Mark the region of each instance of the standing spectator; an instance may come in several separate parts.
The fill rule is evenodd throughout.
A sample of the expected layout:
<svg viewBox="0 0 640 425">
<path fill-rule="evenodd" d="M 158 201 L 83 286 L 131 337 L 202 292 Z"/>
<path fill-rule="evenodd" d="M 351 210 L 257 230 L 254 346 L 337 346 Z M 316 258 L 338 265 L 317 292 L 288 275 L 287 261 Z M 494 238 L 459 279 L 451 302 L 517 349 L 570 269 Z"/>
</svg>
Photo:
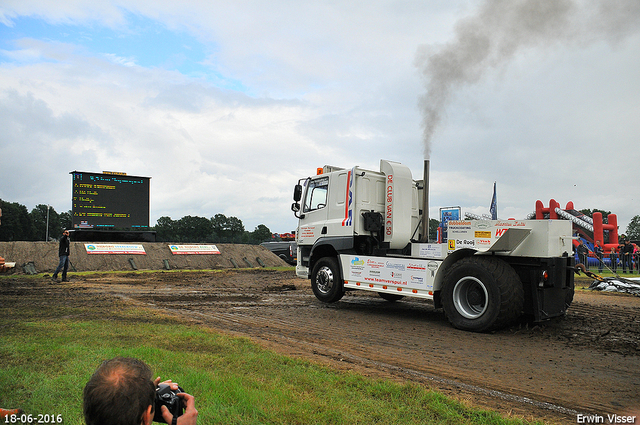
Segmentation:
<svg viewBox="0 0 640 425">
<path fill-rule="evenodd" d="M 588 270 L 588 249 L 582 240 L 577 248 L 577 251 L 580 264 L 581 262 Z"/>
<path fill-rule="evenodd" d="M 598 269 L 599 273 L 601 273 L 603 269 L 603 249 L 600 243 L 600 241 L 596 241 L 596 243 L 594 247 L 594 253 L 598 261 Z"/>
<path fill-rule="evenodd" d="M 623 271 L 623 273 L 627 273 L 627 267 L 629 268 L 629 272 L 633 274 L 633 268 L 632 257 L 634 249 L 633 245 L 632 245 L 628 239 L 624 239 L 624 244 L 621 249 L 621 256 Z"/>
<path fill-rule="evenodd" d="M 616 273 L 617 267 L 617 254 L 614 246 L 613 248 L 612 246 L 609 256 L 611 267 L 611 271 L 612 269 L 613 273 Z"/>
<path fill-rule="evenodd" d="M 69 231 L 65 230 L 59 244 L 59 264 L 54 273 L 52 277 L 53 281 L 57 281 L 58 274 L 62 269 L 62 282 L 67 282 L 67 273 L 69 265 L 70 246 Z"/>
</svg>

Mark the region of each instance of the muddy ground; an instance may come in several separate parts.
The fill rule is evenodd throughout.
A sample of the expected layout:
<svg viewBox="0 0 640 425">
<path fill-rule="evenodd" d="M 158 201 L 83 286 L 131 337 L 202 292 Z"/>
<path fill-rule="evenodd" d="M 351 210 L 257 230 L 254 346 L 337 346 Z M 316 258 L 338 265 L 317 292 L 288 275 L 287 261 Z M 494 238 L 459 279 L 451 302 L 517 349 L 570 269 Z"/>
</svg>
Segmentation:
<svg viewBox="0 0 640 425">
<path fill-rule="evenodd" d="M 406 299 L 393 303 L 366 292 L 350 292 L 336 304 L 324 304 L 316 300 L 307 281 L 296 278 L 294 272 L 254 269 L 219 272 L 162 272 L 139 274 L 99 274 L 87 276 L 72 275 L 70 283 L 53 283 L 48 279 L 35 279 L 22 276 L 0 279 L 0 295 L 3 299 L 21 296 L 24 303 L 50 297 L 67 297 L 75 304 L 117 299 L 176 314 L 188 320 L 226 333 L 248 337 L 269 349 L 371 376 L 422 383 L 473 405 L 528 419 L 541 418 L 550 423 L 577 423 L 580 415 L 601 415 L 606 422 L 608 414 L 640 414 L 640 298 L 628 295 L 596 293 L 582 289 L 577 290 L 574 302 L 565 318 L 536 326 L 520 323 L 498 332 L 481 334 L 459 331 L 450 326 L 443 313 L 429 302 Z"/>
</svg>

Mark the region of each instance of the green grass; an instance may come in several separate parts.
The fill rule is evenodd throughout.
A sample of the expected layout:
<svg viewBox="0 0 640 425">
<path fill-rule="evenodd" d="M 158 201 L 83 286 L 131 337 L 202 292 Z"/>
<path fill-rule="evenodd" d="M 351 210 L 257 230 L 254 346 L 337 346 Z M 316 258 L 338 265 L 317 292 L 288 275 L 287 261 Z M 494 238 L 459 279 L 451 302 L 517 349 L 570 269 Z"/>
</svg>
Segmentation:
<svg viewBox="0 0 640 425">
<path fill-rule="evenodd" d="M 598 271 L 597 267 L 591 267 L 588 271 L 603 277 L 614 277 L 619 276 L 625 278 L 635 278 L 640 276 L 634 269 L 634 273 L 623 273 L 621 267 L 614 273 L 605 267 L 602 272 Z"/>
<path fill-rule="evenodd" d="M 22 407 L 27 414 L 62 414 L 65 424 L 82 424 L 82 388 L 102 360 L 118 356 L 132 356 L 146 361 L 158 376 L 176 381 L 188 392 L 195 395 L 200 424 L 515 424 L 527 423 L 518 419 L 505 419 L 495 413 L 475 410 L 415 383 L 402 384 L 364 377 L 355 373 L 338 371 L 303 360 L 289 358 L 263 349 L 246 339 L 224 336 L 197 325 L 179 321 L 177 318 L 115 300 L 96 300 L 90 305 L 78 306 L 72 295 L 41 298 L 36 291 L 21 293 L 4 292 L 0 304 L 0 408 Z"/>
</svg>

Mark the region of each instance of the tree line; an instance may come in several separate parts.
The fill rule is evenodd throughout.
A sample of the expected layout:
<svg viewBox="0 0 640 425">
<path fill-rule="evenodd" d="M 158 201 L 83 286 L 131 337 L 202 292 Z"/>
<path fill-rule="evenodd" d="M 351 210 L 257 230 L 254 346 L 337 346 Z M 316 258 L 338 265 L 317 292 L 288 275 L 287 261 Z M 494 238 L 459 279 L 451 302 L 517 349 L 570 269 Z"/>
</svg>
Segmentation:
<svg viewBox="0 0 640 425">
<path fill-rule="evenodd" d="M 272 239 L 272 234 L 269 228 L 263 224 L 258 225 L 253 231 L 247 231 L 239 218 L 222 214 L 217 214 L 211 218 L 188 216 L 175 220 L 165 216 L 158 219 L 156 225 L 148 229 L 156 232 L 156 241 L 161 242 L 190 243 L 227 243 L 258 244 Z M 49 239 L 59 239 L 64 229 L 72 229 L 72 211 L 59 213 L 53 208 L 43 204 L 39 204 L 29 212 L 25 205 L 7 202 L 0 199 L 0 208 L 2 212 L 0 231 L 0 241 L 43 241 Z"/>
<path fill-rule="evenodd" d="M 59 238 L 65 228 L 71 229 L 72 216 L 71 211 L 58 214 L 54 209 L 42 204 L 38 205 L 29 212 L 25 206 L 18 203 L 12 203 L 4 201 L 0 199 L 0 208 L 2 211 L 0 230 L 0 241 L 45 241 L 48 235 L 51 238 Z M 47 213 L 49 226 L 47 230 Z"/>
<path fill-rule="evenodd" d="M 158 219 L 156 225 L 152 230 L 156 230 L 156 241 L 163 242 L 204 243 L 258 244 L 272 239 L 272 234 L 269 228 L 263 224 L 258 225 L 252 232 L 246 231 L 242 222 L 239 218 L 232 216 L 228 217 L 223 214 L 217 214 L 210 219 L 196 216 L 185 216 L 178 220 L 173 220 L 169 217 L 163 216 Z"/>
<path fill-rule="evenodd" d="M 258 244 L 262 242 L 272 240 L 272 234 L 269 228 L 262 224 L 258 225 L 253 231 L 247 231 L 239 218 L 222 214 L 217 214 L 210 218 L 194 216 L 186 216 L 176 220 L 163 216 L 158 219 L 155 226 L 149 229 L 156 232 L 156 241 L 161 242 L 192 243 L 229 243 Z M 29 212 L 25 206 L 18 203 L 10 203 L 0 199 L 0 208 L 2 212 L 0 231 L 0 241 L 44 241 L 47 237 L 57 239 L 61 236 L 63 229 L 72 229 L 72 211 L 57 213 L 54 208 L 39 204 Z M 640 215 L 635 215 L 623 235 L 632 240 L 640 240 Z M 612 212 L 598 209 L 582 209 L 581 212 L 592 218 L 593 212 L 602 212 L 605 223 L 607 216 Z M 430 240 L 436 240 L 438 220 L 430 219 Z M 47 230 L 47 213 L 49 226 Z"/>
</svg>

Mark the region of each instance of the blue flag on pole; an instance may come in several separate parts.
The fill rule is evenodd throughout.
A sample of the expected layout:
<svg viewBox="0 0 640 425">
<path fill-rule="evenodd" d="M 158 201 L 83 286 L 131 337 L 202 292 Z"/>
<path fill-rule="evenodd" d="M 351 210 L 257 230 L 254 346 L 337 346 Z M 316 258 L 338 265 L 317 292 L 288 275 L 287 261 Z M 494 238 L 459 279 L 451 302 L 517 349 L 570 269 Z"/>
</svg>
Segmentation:
<svg viewBox="0 0 640 425">
<path fill-rule="evenodd" d="M 493 195 L 490 207 L 491 219 L 493 220 L 497 220 L 497 203 L 496 186 L 496 182 L 494 182 L 493 193 Z"/>
</svg>

